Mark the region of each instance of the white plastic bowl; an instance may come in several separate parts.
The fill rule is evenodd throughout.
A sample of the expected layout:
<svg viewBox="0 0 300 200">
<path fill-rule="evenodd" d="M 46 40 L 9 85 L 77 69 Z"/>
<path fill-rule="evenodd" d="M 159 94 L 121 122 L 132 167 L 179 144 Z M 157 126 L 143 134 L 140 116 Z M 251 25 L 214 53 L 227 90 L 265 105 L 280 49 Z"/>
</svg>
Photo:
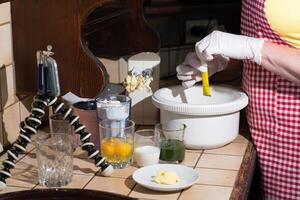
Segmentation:
<svg viewBox="0 0 300 200">
<path fill-rule="evenodd" d="M 205 96 L 203 94 L 201 84 L 190 88 L 186 89 L 181 86 L 175 86 L 168 88 L 162 88 L 153 93 L 152 100 L 155 106 L 160 109 L 161 122 L 170 121 L 176 121 L 184 123 L 187 125 L 185 136 L 186 147 L 193 149 L 208 149 L 220 147 L 233 141 L 237 137 L 239 129 L 239 122 L 240 110 L 247 106 L 248 102 L 248 98 L 246 94 L 238 90 L 228 86 L 219 86 L 215 85 L 211 86 L 211 97 Z"/>
</svg>

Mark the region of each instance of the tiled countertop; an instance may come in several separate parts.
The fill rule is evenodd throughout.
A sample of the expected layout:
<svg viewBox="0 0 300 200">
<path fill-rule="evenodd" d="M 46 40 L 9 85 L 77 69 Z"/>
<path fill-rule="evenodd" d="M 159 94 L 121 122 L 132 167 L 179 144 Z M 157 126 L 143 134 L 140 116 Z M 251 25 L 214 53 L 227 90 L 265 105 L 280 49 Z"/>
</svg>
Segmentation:
<svg viewBox="0 0 300 200">
<path fill-rule="evenodd" d="M 221 148 L 210 150 L 186 150 L 186 157 L 183 164 L 194 168 L 199 172 L 200 178 L 196 184 L 185 190 L 173 193 L 159 192 L 148 190 L 137 184 L 133 180 L 131 175 L 137 168 L 133 166 L 123 169 L 114 171 L 112 177 L 102 177 L 97 174 L 98 169 L 91 160 L 88 160 L 86 153 L 79 148 L 75 151 L 74 164 L 74 172 L 73 181 L 64 188 L 75 188 L 90 189 L 111 192 L 141 199 L 157 199 L 176 200 L 174 199 L 184 200 L 195 199 L 196 196 L 198 200 L 204 199 L 207 200 L 221 200 L 230 199 L 234 190 L 234 187 L 239 177 L 239 171 L 242 165 L 247 147 L 250 144 L 244 136 L 240 135 L 232 143 Z M 37 163 L 35 157 L 35 150 L 33 146 L 29 144 L 28 153 L 20 156 L 15 169 L 12 170 L 12 177 L 7 180 L 7 188 L 0 193 L 4 193 L 23 190 L 27 190 L 43 188 L 37 184 L 37 171 L 36 167 Z M 0 159 L 2 162 L 6 157 L 5 153 Z"/>
</svg>

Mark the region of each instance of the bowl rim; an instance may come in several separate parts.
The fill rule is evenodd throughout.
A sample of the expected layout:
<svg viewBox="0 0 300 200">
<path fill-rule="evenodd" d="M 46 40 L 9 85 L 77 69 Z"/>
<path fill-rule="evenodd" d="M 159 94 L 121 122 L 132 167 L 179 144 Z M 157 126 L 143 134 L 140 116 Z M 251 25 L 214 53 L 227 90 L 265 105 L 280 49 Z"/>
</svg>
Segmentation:
<svg viewBox="0 0 300 200">
<path fill-rule="evenodd" d="M 172 112 L 179 114 L 194 115 L 217 115 L 228 114 L 240 111 L 242 109 L 248 105 L 248 97 L 243 91 L 239 90 L 238 89 L 231 86 L 225 85 L 216 85 L 214 84 L 210 86 L 212 87 L 219 88 L 224 88 L 231 90 L 231 91 L 236 93 L 238 97 L 234 101 L 228 102 L 222 104 L 206 105 L 182 103 L 175 102 L 167 99 L 166 98 L 162 99 L 160 97 L 159 93 L 164 89 L 169 89 L 181 87 L 184 89 L 181 85 L 176 85 L 166 88 L 162 88 L 156 91 L 152 96 L 152 101 L 155 106 L 160 109 Z M 199 87 L 199 85 L 197 85 L 193 87 Z"/>
</svg>

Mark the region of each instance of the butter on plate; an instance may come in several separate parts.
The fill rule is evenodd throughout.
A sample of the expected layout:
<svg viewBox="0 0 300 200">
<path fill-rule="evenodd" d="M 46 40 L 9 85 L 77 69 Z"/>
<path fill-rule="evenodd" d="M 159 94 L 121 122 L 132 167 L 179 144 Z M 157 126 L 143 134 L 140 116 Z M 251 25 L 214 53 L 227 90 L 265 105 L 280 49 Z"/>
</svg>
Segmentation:
<svg viewBox="0 0 300 200">
<path fill-rule="evenodd" d="M 170 171 L 158 170 L 156 176 L 153 177 L 153 181 L 159 184 L 163 184 L 170 185 L 178 183 L 180 180 L 179 176 L 175 173 L 176 172 Z"/>
</svg>

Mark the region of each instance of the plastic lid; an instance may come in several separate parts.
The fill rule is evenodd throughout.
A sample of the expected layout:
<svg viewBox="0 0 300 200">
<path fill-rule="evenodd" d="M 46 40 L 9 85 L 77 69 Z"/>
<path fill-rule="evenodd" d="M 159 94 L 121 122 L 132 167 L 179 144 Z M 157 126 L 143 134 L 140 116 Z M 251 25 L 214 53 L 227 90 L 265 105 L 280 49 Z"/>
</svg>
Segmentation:
<svg viewBox="0 0 300 200">
<path fill-rule="evenodd" d="M 248 97 L 244 92 L 240 91 L 229 86 L 211 86 L 211 97 L 204 96 L 202 92 L 202 85 L 192 87 L 187 89 L 183 88 L 180 84 L 180 86 L 175 86 L 168 88 L 162 88 L 156 91 L 152 97 L 152 100 L 155 106 L 160 109 L 180 114 L 195 115 L 216 115 L 227 114 L 239 111 L 248 105 Z"/>
</svg>

